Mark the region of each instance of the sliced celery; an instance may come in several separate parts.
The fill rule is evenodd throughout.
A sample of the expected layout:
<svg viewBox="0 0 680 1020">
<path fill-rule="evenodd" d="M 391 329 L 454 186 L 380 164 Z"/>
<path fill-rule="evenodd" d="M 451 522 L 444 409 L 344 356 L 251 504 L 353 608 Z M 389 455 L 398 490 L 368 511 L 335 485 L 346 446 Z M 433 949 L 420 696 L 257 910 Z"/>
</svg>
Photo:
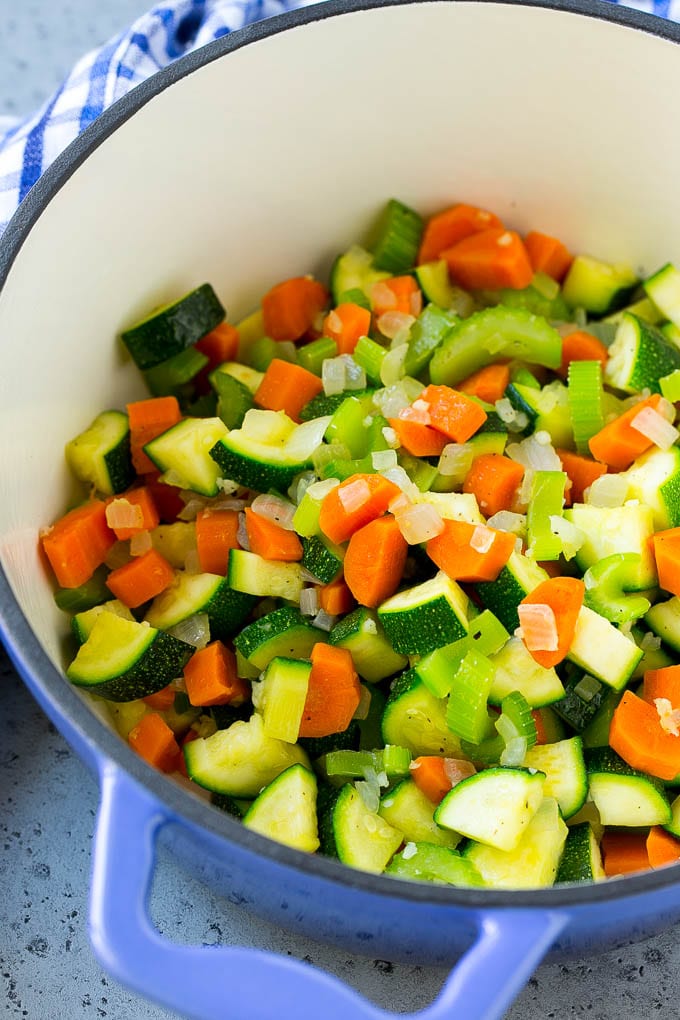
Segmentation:
<svg viewBox="0 0 680 1020">
<path fill-rule="evenodd" d="M 209 363 L 209 359 L 194 347 L 190 346 L 181 352 L 149 369 L 145 370 L 143 374 L 152 396 L 164 396 L 176 394 L 181 387 L 188 383 Z"/>
<path fill-rule="evenodd" d="M 568 372 L 568 399 L 571 416 L 574 438 L 579 454 L 589 455 L 588 440 L 604 427 L 602 372 L 602 366 L 599 360 L 570 361 Z"/>
<path fill-rule="evenodd" d="M 381 218 L 376 239 L 373 248 L 374 267 L 396 274 L 403 273 L 415 265 L 423 229 L 423 220 L 417 212 L 396 199 L 390 199 Z"/>
<path fill-rule="evenodd" d="M 439 307 L 435 304 L 429 303 L 418 317 L 411 328 L 404 368 L 406 374 L 410 376 L 417 376 L 428 364 L 435 350 L 460 320 L 456 315 Z"/>
<path fill-rule="evenodd" d="M 487 701 L 494 677 L 494 666 L 488 658 L 471 649 L 465 654 L 452 680 L 446 715 L 446 721 L 450 730 L 463 739 L 473 743 L 478 743 L 484 738 L 488 725 Z"/>
<path fill-rule="evenodd" d="M 584 604 L 613 623 L 619 624 L 638 619 L 650 609 L 650 600 L 639 594 L 626 594 L 632 589 L 637 588 L 641 558 L 640 553 L 615 553 L 590 566 L 584 575 L 585 589 Z"/>
<path fill-rule="evenodd" d="M 353 357 L 356 362 L 364 371 L 368 380 L 375 384 L 381 385 L 381 369 L 382 363 L 388 351 L 375 341 L 367 337 L 360 337 L 353 353 Z"/>
<path fill-rule="evenodd" d="M 387 744 L 384 749 L 368 750 L 338 750 L 327 753 L 320 762 L 320 766 L 329 778 L 340 776 L 350 778 L 363 778 L 369 768 L 377 773 L 384 772 L 387 777 L 395 778 L 408 776 L 412 757 L 410 750 L 401 746 Z"/>
<path fill-rule="evenodd" d="M 550 516 L 562 516 L 566 478 L 566 473 L 557 471 L 536 471 L 532 483 L 527 518 L 528 555 L 536 561 L 557 560 L 562 552 L 562 543 L 560 537 L 552 532 L 550 524 Z"/>
<path fill-rule="evenodd" d="M 307 370 L 320 377 L 322 370 L 323 361 L 328 358 L 334 358 L 337 354 L 337 342 L 330 337 L 322 337 L 314 341 L 299 348 L 297 352 L 297 358 L 300 365 Z"/>
</svg>

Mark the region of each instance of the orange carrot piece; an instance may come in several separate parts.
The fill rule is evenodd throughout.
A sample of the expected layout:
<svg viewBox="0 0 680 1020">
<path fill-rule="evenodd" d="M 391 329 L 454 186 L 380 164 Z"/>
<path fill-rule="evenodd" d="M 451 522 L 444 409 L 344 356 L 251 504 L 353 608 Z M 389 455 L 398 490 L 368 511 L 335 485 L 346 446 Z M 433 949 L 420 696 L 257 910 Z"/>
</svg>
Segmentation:
<svg viewBox="0 0 680 1020">
<path fill-rule="evenodd" d="M 106 503 L 94 500 L 67 513 L 41 535 L 41 543 L 59 585 L 64 588 L 74 588 L 84 584 L 104 561 L 110 549 L 116 542 L 116 536 L 106 523 Z"/>
<path fill-rule="evenodd" d="M 308 276 L 290 278 L 278 284 L 265 294 L 262 300 L 262 311 L 266 336 L 278 341 L 295 341 L 300 339 L 312 328 L 317 317 L 324 308 L 328 299 L 328 292 L 322 284 Z"/>
<path fill-rule="evenodd" d="M 646 702 L 653 705 L 656 698 L 664 698 L 670 701 L 673 709 L 680 709 L 680 665 L 674 665 L 651 670 L 647 670 L 644 675 L 643 691 L 642 696 Z"/>
<path fill-rule="evenodd" d="M 500 454 L 492 453 L 481 455 L 475 458 L 463 484 L 463 492 L 474 494 L 481 511 L 487 518 L 502 510 L 510 510 L 524 474 L 524 466 Z"/>
<path fill-rule="evenodd" d="M 258 514 L 247 506 L 245 512 L 246 528 L 250 551 L 266 559 L 285 562 L 293 562 L 298 561 L 302 558 L 303 550 L 300 540 L 295 532 L 283 528 L 274 522 Z"/>
<path fill-rule="evenodd" d="M 540 709 L 532 709 L 531 714 L 536 727 L 536 745 L 543 745 L 549 743 L 548 736 L 543 716 Z"/>
<path fill-rule="evenodd" d="M 351 536 L 344 560 L 344 575 L 346 584 L 359 604 L 372 608 L 376 607 L 395 592 L 402 578 L 408 550 L 408 545 L 401 532 L 395 518 L 390 514 L 370 522 Z"/>
<path fill-rule="evenodd" d="M 444 523 L 444 530 L 437 536 L 426 543 L 426 552 L 436 565 L 453 580 L 474 582 L 495 580 L 506 563 L 515 547 L 515 536 L 511 533 L 499 531 L 483 525 L 476 525 L 463 521 L 446 519 Z M 480 551 L 472 543 L 485 550 Z"/>
<path fill-rule="evenodd" d="M 381 516 L 387 509 L 390 502 L 402 492 L 396 484 L 378 474 L 355 474 L 346 479 L 328 493 L 321 503 L 319 522 L 320 529 L 331 541 L 339 544 L 348 540 L 354 532 L 372 520 Z"/>
<path fill-rule="evenodd" d="M 558 647 L 555 651 L 535 650 L 530 652 L 535 661 L 546 668 L 554 667 L 565 658 L 573 641 L 577 619 L 584 600 L 585 586 L 582 580 L 576 578 L 556 576 L 542 582 L 521 601 L 520 605 L 547 605 L 554 613 L 558 639 Z"/>
<path fill-rule="evenodd" d="M 283 411 L 296 422 L 300 421 L 299 415 L 303 406 L 324 390 L 321 378 L 301 366 L 279 359 L 274 357 L 267 368 L 253 398 L 257 405 L 268 410 Z"/>
<path fill-rule="evenodd" d="M 392 277 L 374 284 L 371 293 L 371 305 L 373 313 L 377 316 L 393 311 L 417 316 L 422 308 L 422 293 L 415 279 L 409 275 Z"/>
<path fill-rule="evenodd" d="M 299 731 L 299 737 L 321 737 L 346 730 L 358 707 L 361 697 L 361 687 L 350 652 L 346 649 L 323 643 L 316 643 L 311 652 L 312 668 L 309 677 L 308 689 Z"/>
<path fill-rule="evenodd" d="M 559 372 L 562 376 L 567 377 L 569 364 L 573 361 L 600 361 L 604 370 L 608 357 L 608 349 L 601 341 L 586 331 L 576 330 L 563 338 L 562 345 L 562 359 Z"/>
<path fill-rule="evenodd" d="M 478 402 L 446 385 L 428 385 L 418 399 L 428 405 L 429 424 L 454 442 L 463 443 L 473 435 L 486 422 L 487 414 Z"/>
<path fill-rule="evenodd" d="M 157 712 L 151 712 L 143 716 L 139 723 L 132 728 L 128 736 L 128 741 L 133 750 L 149 764 L 163 772 L 172 772 L 176 770 L 180 753 L 179 745 L 172 730 Z"/>
<path fill-rule="evenodd" d="M 646 847 L 650 867 L 658 868 L 668 864 L 675 863 L 680 859 L 680 840 L 660 826 L 652 826 L 646 839 Z"/>
<path fill-rule="evenodd" d="M 661 398 L 659 394 L 654 394 L 630 408 L 618 417 L 606 425 L 590 439 L 588 444 L 593 457 L 617 471 L 625 470 L 642 454 L 652 446 L 652 441 L 632 426 L 631 422 L 644 407 L 657 408 Z"/>
<path fill-rule="evenodd" d="M 660 587 L 674 595 L 680 595 L 680 527 L 657 532 L 652 538 L 653 548 L 659 580 Z"/>
<path fill-rule="evenodd" d="M 507 363 L 498 362 L 484 367 L 480 369 L 461 382 L 457 384 L 456 389 L 460 392 L 476 397 L 488 403 L 494 403 L 502 398 L 510 381 L 510 369 Z"/>
<path fill-rule="evenodd" d="M 627 689 L 615 710 L 610 724 L 609 743 L 613 750 L 632 767 L 664 780 L 673 780 L 680 772 L 680 738 L 668 733 L 662 728 L 659 715 L 654 705 L 651 705 Z"/>
<path fill-rule="evenodd" d="M 646 837 L 640 833 L 612 831 L 608 830 L 603 835 L 601 842 L 604 871 L 608 878 L 648 870 L 650 865 L 646 844 Z"/>
<path fill-rule="evenodd" d="M 352 593 L 342 577 L 340 577 L 318 588 L 319 607 L 332 616 L 342 615 L 351 611 L 356 604 Z"/>
<path fill-rule="evenodd" d="M 563 469 L 571 482 L 571 486 L 567 490 L 567 504 L 583 502 L 585 490 L 598 478 L 607 472 L 607 465 L 570 451 L 559 449 L 557 451 Z"/>
<path fill-rule="evenodd" d="M 421 264 L 439 259 L 444 251 L 471 234 L 494 227 L 502 229 L 503 223 L 491 212 L 469 205 L 461 203 L 446 209 L 430 218 L 426 223 L 417 260 Z"/>
<path fill-rule="evenodd" d="M 500 228 L 488 229 L 471 235 L 441 253 L 447 263 L 451 278 L 465 289 L 498 289 L 506 287 L 520 289 L 527 287 L 531 283 L 533 271 L 526 249 L 518 233 Z"/>
<path fill-rule="evenodd" d="M 144 485 L 127 491 L 107 502 L 111 503 L 117 500 L 125 500 L 134 507 L 138 508 L 141 513 L 141 519 L 139 525 L 132 527 L 116 527 L 112 528 L 118 540 L 124 541 L 143 531 L 149 531 L 153 529 L 159 524 L 160 516 L 154 500 L 152 492 L 148 486 Z"/>
<path fill-rule="evenodd" d="M 176 693 L 175 688 L 170 684 L 158 691 L 141 699 L 151 708 L 157 711 L 166 711 L 173 707 Z"/>
<path fill-rule="evenodd" d="M 398 417 L 388 419 L 390 425 L 397 434 L 401 446 L 414 456 L 420 457 L 439 456 L 449 442 L 448 437 L 442 433 L 421 422 L 410 420 L 406 416 L 407 408 Z"/>
<path fill-rule="evenodd" d="M 238 355 L 239 343 L 239 334 L 236 327 L 224 321 L 195 343 L 195 348 L 210 360 L 205 370 L 210 371 L 224 362 L 236 360 Z"/>
<path fill-rule="evenodd" d="M 174 579 L 175 571 L 165 558 L 153 548 L 147 552 L 111 572 L 106 579 L 106 584 L 115 596 L 129 608 L 136 608 L 168 588 Z"/>
<path fill-rule="evenodd" d="M 439 756 L 428 755 L 416 757 L 411 764 L 410 776 L 415 784 L 427 798 L 435 804 L 439 804 L 444 797 L 452 788 L 452 783 L 447 773 L 445 759 Z"/>
<path fill-rule="evenodd" d="M 248 684 L 237 675 L 236 659 L 234 653 L 220 641 L 216 640 L 194 653 L 185 665 L 183 673 L 188 697 L 191 704 L 197 707 L 228 704 L 240 705 L 249 697 L 250 691 Z"/>
<path fill-rule="evenodd" d="M 197 514 L 195 524 L 196 542 L 199 564 L 202 571 L 225 576 L 228 566 L 229 550 L 239 548 L 237 536 L 239 523 L 237 510 L 220 510 L 204 509 Z"/>
<path fill-rule="evenodd" d="M 571 265 L 573 257 L 563 243 L 552 236 L 536 231 L 531 231 L 524 237 L 524 243 L 534 272 L 542 272 L 550 276 L 558 282 L 561 282 Z"/>
<path fill-rule="evenodd" d="M 360 337 L 368 335 L 371 323 L 371 312 L 360 305 L 350 302 L 345 302 L 335 307 L 326 317 L 323 324 L 323 335 L 336 340 L 338 354 L 352 354 Z"/>
<path fill-rule="evenodd" d="M 143 450 L 144 445 L 180 421 L 182 416 L 177 398 L 173 396 L 162 396 L 127 404 L 127 411 L 129 420 L 131 452 L 133 466 L 138 474 L 145 474 L 155 471 L 156 467 Z"/>
</svg>

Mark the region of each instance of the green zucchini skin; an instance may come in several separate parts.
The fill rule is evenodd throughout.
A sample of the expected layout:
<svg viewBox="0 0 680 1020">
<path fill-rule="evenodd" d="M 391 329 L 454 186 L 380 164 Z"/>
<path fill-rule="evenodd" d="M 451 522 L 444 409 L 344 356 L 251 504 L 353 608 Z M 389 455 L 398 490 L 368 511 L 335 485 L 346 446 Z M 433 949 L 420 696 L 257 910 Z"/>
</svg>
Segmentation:
<svg viewBox="0 0 680 1020">
<path fill-rule="evenodd" d="M 225 310 L 210 284 L 205 283 L 176 301 L 161 308 L 143 320 L 122 332 L 121 339 L 139 368 L 143 370 L 149 369 L 174 356 L 194 344 L 223 321 Z"/>
<path fill-rule="evenodd" d="M 106 675 L 106 661 L 102 661 L 102 673 L 101 678 L 88 681 L 78 674 L 77 658 L 67 671 L 67 677 L 73 684 L 114 702 L 129 702 L 156 693 L 168 685 L 170 681 L 181 674 L 184 666 L 196 650 L 192 646 L 162 631 L 157 631 L 155 636 L 143 653 L 136 661 L 131 661 L 128 667 L 120 674 L 112 677 Z"/>
</svg>

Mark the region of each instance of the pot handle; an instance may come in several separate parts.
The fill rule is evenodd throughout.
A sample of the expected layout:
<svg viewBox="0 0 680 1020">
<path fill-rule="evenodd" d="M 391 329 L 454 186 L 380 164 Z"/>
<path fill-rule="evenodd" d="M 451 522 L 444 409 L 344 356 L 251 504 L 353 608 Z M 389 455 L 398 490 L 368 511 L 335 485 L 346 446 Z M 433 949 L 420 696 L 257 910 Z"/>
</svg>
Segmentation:
<svg viewBox="0 0 680 1020">
<path fill-rule="evenodd" d="M 276 1017 L 295 1017 L 299 1020 L 347 1020 L 389 1020 L 397 1015 L 380 1008 L 334 976 L 290 957 L 245 947 L 185 946 L 168 941 L 157 932 L 148 915 L 147 899 L 155 862 L 156 835 L 168 817 L 159 801 L 115 765 L 106 762 L 101 771 L 102 795 L 95 829 L 89 927 L 93 948 L 103 967 L 123 984 L 193 1020 L 223 1020 L 227 1015 L 252 1020 L 272 1020 Z M 566 915 L 555 912 L 520 909 L 507 912 L 492 910 L 477 912 L 477 940 L 457 963 L 434 1002 L 418 1014 L 400 1015 L 400 1020 L 439 1020 L 459 1014 L 473 1020 L 499 1020 L 567 922 Z M 269 995 L 258 995 L 260 989 L 269 989 Z"/>
</svg>

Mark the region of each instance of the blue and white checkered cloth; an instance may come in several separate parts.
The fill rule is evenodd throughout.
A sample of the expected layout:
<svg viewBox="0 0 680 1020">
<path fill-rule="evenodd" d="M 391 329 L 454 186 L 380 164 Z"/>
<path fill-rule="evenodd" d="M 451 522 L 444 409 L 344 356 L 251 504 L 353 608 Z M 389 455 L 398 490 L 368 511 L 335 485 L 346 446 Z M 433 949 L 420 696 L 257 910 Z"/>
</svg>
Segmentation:
<svg viewBox="0 0 680 1020">
<path fill-rule="evenodd" d="M 57 92 L 31 117 L 24 119 L 0 117 L 0 236 L 19 204 L 44 171 L 62 150 L 107 107 L 145 79 L 180 56 L 230 32 L 267 17 L 315 2 L 311 0 L 169 0 L 156 6 L 126 30 L 80 60 Z M 628 0 L 628 6 L 680 22 L 680 0 Z"/>
</svg>

